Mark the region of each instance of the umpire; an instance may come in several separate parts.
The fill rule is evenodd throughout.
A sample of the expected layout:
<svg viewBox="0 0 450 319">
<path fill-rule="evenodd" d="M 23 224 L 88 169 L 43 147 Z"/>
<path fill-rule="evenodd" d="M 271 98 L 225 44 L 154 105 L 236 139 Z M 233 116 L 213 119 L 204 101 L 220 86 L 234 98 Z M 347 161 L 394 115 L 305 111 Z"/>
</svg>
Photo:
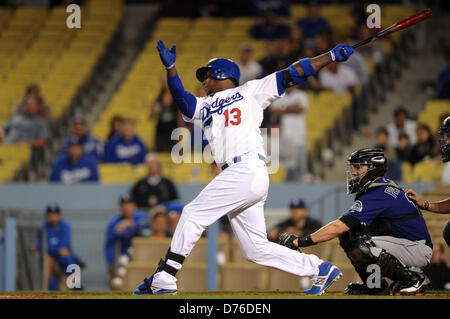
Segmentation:
<svg viewBox="0 0 450 319">
<path fill-rule="evenodd" d="M 387 170 L 387 160 L 382 149 L 372 148 L 357 150 L 350 155 L 347 163 L 352 170 L 347 172 L 347 194 L 356 193 L 355 201 L 347 214 L 331 222 L 311 235 L 300 237 L 285 233 L 279 237 L 279 243 L 293 249 L 310 246 L 327 241 L 339 236 L 340 244 L 364 283 L 350 283 L 345 290 L 345 294 L 358 294 L 383 295 L 391 293 L 414 294 L 425 290 L 430 281 L 423 273 L 422 269 L 429 264 L 432 253 L 432 242 L 425 223 L 420 211 L 414 202 L 410 200 L 403 190 L 394 182 L 383 177 Z M 368 284 L 368 279 L 372 272 L 368 270 L 368 266 L 375 264 L 380 267 L 381 276 L 389 278 L 393 281 L 390 287 L 385 279 L 381 279 L 379 288 Z"/>
</svg>

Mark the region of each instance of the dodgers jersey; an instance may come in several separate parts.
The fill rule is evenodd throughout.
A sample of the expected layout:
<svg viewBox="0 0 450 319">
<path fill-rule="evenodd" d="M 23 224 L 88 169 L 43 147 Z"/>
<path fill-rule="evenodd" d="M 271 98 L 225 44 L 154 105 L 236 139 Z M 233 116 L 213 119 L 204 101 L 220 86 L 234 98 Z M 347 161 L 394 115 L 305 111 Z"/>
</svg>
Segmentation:
<svg viewBox="0 0 450 319">
<path fill-rule="evenodd" d="M 274 100 L 280 97 L 277 80 L 276 72 L 261 79 L 250 81 L 238 87 L 218 92 L 211 96 L 196 98 L 196 107 L 192 119 L 183 115 L 183 119 L 188 122 L 196 122 L 201 121 L 201 126 L 210 145 L 212 153 L 216 163 L 222 164 L 238 156 L 254 151 L 264 156 L 265 154 L 260 128 L 259 128 L 263 119 L 263 110 L 269 106 Z"/>
</svg>

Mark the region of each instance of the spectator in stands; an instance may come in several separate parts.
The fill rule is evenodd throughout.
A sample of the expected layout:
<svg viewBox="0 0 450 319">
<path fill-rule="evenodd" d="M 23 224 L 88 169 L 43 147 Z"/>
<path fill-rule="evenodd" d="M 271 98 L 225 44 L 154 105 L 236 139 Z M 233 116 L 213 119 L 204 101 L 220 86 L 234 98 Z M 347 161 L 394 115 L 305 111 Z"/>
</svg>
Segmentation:
<svg viewBox="0 0 450 319">
<path fill-rule="evenodd" d="M 293 28 L 292 28 L 289 40 L 290 41 L 291 51 L 292 51 L 291 55 L 297 57 L 297 58 L 300 56 L 304 56 L 302 53 L 305 47 L 305 45 L 303 33 L 301 29 L 297 27 Z"/>
<path fill-rule="evenodd" d="M 156 205 L 165 203 L 165 202 L 177 200 L 179 198 L 177 190 L 172 181 L 166 178 L 161 175 L 160 164 L 156 155 L 152 154 L 147 154 L 145 161 L 148 171 L 148 175 L 137 182 L 132 188 L 131 193 L 136 199 L 138 207 L 143 208 L 151 208 Z"/>
<path fill-rule="evenodd" d="M 401 133 L 399 136 L 398 146 L 395 149 L 397 159 L 402 162 L 409 162 L 410 154 L 412 149 L 412 145 L 410 144 L 409 137 L 406 133 Z"/>
<path fill-rule="evenodd" d="M 289 37 L 290 33 L 290 27 L 286 24 L 278 22 L 278 17 L 274 11 L 269 9 L 265 11 L 261 19 L 255 25 L 251 27 L 249 31 L 251 36 L 256 39 L 270 41 L 278 40 Z"/>
<path fill-rule="evenodd" d="M 169 201 L 164 203 L 164 207 L 165 206 L 167 210 L 169 230 L 170 236 L 173 236 L 174 233 L 179 220 L 181 216 L 182 211 L 185 205 L 181 202 L 176 200 L 174 201 Z"/>
<path fill-rule="evenodd" d="M 119 115 L 116 115 L 112 117 L 110 121 L 110 128 L 107 139 L 107 142 L 111 141 L 114 138 L 121 135 L 122 133 L 124 121 L 124 119 L 123 117 Z"/>
<path fill-rule="evenodd" d="M 157 116 L 156 135 L 155 146 L 157 152 L 170 152 L 172 148 L 178 141 L 170 139 L 172 132 L 178 127 L 184 127 L 181 114 L 175 104 L 172 96 L 167 85 L 166 77 L 163 76 L 162 87 L 158 97 L 151 106 L 150 117 Z"/>
<path fill-rule="evenodd" d="M 263 69 L 263 71 L 260 77 L 263 77 L 272 73 L 280 69 L 287 67 L 284 60 L 280 54 L 279 45 L 278 41 L 267 41 L 265 44 L 265 53 L 264 57 L 259 62 Z"/>
<path fill-rule="evenodd" d="M 260 15 L 267 11 L 267 10 L 271 10 L 277 14 L 278 16 L 289 17 L 290 15 L 290 5 L 289 0 L 269 0 L 271 1 L 263 0 L 252 0 L 250 1 L 254 10 L 254 14 Z"/>
<path fill-rule="evenodd" d="M 344 93 L 348 92 L 354 96 L 356 93 L 356 87 L 359 83 L 356 74 L 354 70 L 344 64 L 332 63 L 325 67 L 319 74 L 319 81 L 321 88 L 326 90 L 330 90 L 337 93 Z"/>
<path fill-rule="evenodd" d="M 130 119 L 125 119 L 123 125 L 122 134 L 113 138 L 105 145 L 104 158 L 104 163 L 118 163 L 127 162 L 135 165 L 143 163 L 147 152 L 146 147 L 139 137 L 136 135 L 135 128 L 135 124 L 134 120 Z"/>
<path fill-rule="evenodd" d="M 37 113 L 43 118 L 47 120 L 51 119 L 50 109 L 50 105 L 41 97 L 40 88 L 38 84 L 32 83 L 34 84 L 31 84 L 26 87 L 24 99 L 18 103 L 14 106 L 14 111 L 12 111 L 16 114 L 23 112 L 26 102 L 26 101 L 28 97 L 32 97 L 36 98 L 38 105 L 38 111 Z"/>
<path fill-rule="evenodd" d="M 391 156 L 395 157 L 395 150 L 389 145 L 388 144 L 389 137 L 389 133 L 385 127 L 379 127 L 376 132 L 376 145 L 375 147 L 383 148 L 383 149 L 388 151 L 388 153 L 392 155 Z"/>
<path fill-rule="evenodd" d="M 67 152 L 68 145 L 72 138 L 78 138 L 79 142 L 82 144 L 84 153 L 89 155 L 98 162 L 103 159 L 104 144 L 98 139 L 89 134 L 85 118 L 80 116 L 76 116 L 72 122 L 72 135 L 68 139 L 63 142 L 62 152 Z"/>
<path fill-rule="evenodd" d="M 402 180 L 402 166 L 400 161 L 390 155 L 390 151 L 392 151 L 392 149 L 388 147 L 387 149 L 386 144 L 380 144 L 382 145 L 377 145 L 374 147 L 379 148 L 380 148 L 384 150 L 384 154 L 386 158 L 388 163 L 388 167 L 387 171 L 384 176 L 388 179 L 398 182 Z"/>
<path fill-rule="evenodd" d="M 379 41 L 372 41 L 358 48 L 358 52 L 362 55 L 365 60 L 373 61 L 374 64 L 377 65 L 381 64 L 384 60 L 385 56 L 384 50 L 382 46 Z M 368 28 L 365 23 L 361 25 L 360 24 L 357 40 L 362 40 L 368 38 L 373 35 L 373 30 Z"/>
<path fill-rule="evenodd" d="M 444 69 L 439 72 L 437 80 L 437 98 L 440 99 L 450 99 L 450 50 L 448 50 L 444 55 L 446 63 L 446 67 Z"/>
<path fill-rule="evenodd" d="M 169 223 L 168 214 L 167 210 L 163 207 L 163 210 L 152 212 L 158 207 L 154 207 L 150 213 L 151 215 L 151 226 L 150 237 L 155 238 L 167 238 L 171 237 L 171 235 L 169 227 Z"/>
<path fill-rule="evenodd" d="M 299 181 L 303 180 L 307 172 L 307 146 L 306 129 L 305 114 L 309 106 L 309 102 L 307 94 L 294 86 L 290 88 L 287 88 L 284 95 L 273 103 L 272 104 L 270 109 L 273 114 L 281 117 L 281 137 L 288 141 L 291 148 L 295 149 L 297 152 L 292 152 L 294 159 L 292 167 L 286 167 L 288 172 L 287 179 L 291 181 Z"/>
<path fill-rule="evenodd" d="M 413 165 L 421 161 L 426 160 L 433 158 L 439 154 L 434 153 L 435 147 L 435 142 L 432 134 L 430 129 L 428 125 L 420 123 L 417 129 L 417 134 L 418 140 L 416 144 L 412 148 L 410 155 L 410 161 Z"/>
<path fill-rule="evenodd" d="M 417 135 L 416 131 L 417 129 L 417 125 L 416 121 L 410 120 L 409 115 L 407 111 L 403 106 L 400 106 L 395 109 L 394 114 L 394 122 L 388 124 L 386 127 L 389 133 L 389 145 L 395 148 L 398 144 L 399 136 L 402 132 L 403 133 L 407 134 L 412 145 L 416 143 L 417 139 Z"/>
<path fill-rule="evenodd" d="M 124 194 L 119 198 L 120 212 L 121 213 L 111 218 L 108 224 L 105 245 L 105 253 L 106 261 L 111 279 L 115 277 L 116 273 L 115 263 L 116 255 L 116 246 L 118 243 L 120 255 L 128 255 L 130 258 L 129 250 L 132 242 L 132 238 L 145 235 L 149 232 L 149 215 L 138 210 L 136 206 L 136 202 L 134 198 L 131 194 Z"/>
<path fill-rule="evenodd" d="M 352 19 L 354 23 L 355 24 L 351 33 L 353 39 L 361 39 L 362 41 L 362 36 L 360 32 L 361 31 L 360 27 L 367 24 L 367 15 L 366 8 L 364 4 L 359 2 L 352 5 L 351 12 Z"/>
<path fill-rule="evenodd" d="M 271 229 L 268 233 L 268 239 L 272 241 L 277 242 L 279 235 L 284 232 L 291 232 L 297 234 L 302 234 L 300 236 L 305 236 L 310 234 L 321 228 L 322 224 L 317 220 L 308 216 L 308 212 L 306 204 L 303 199 L 300 198 L 292 199 L 289 205 L 290 211 L 290 218 L 287 219 L 281 222 Z"/>
<path fill-rule="evenodd" d="M 76 264 L 82 268 L 86 265 L 74 254 L 71 245 L 71 227 L 69 223 L 61 218 L 61 211 L 60 206 L 56 203 L 51 203 L 46 206 L 45 214 L 46 212 L 45 220 L 41 226 L 45 231 L 46 238 L 45 239 L 46 247 L 44 248 L 47 254 L 47 278 L 49 279 L 48 288 L 50 290 L 59 290 L 59 285 L 63 275 L 69 275 L 73 272 L 67 270 L 68 265 Z M 37 251 L 43 252 L 43 238 L 42 231 L 39 229 L 37 246 L 30 247 L 31 254 Z"/>
<path fill-rule="evenodd" d="M 320 16 L 320 9 L 316 1 L 311 1 L 308 6 L 307 17 L 299 19 L 297 22 L 298 27 L 301 29 L 303 34 L 306 39 L 311 39 L 315 37 L 315 35 L 325 30 L 330 30 L 330 28 L 327 20 Z"/>
<path fill-rule="evenodd" d="M 431 281 L 431 283 L 427 289 L 434 290 L 450 290 L 450 269 L 445 261 L 445 257 L 444 253 L 445 249 L 445 245 L 441 243 L 435 244 L 433 246 L 433 252 L 430 263 L 424 270 L 425 274 L 428 276 Z"/>
<path fill-rule="evenodd" d="M 51 173 L 50 180 L 52 182 L 61 182 L 65 184 L 71 184 L 83 182 L 98 182 L 99 178 L 97 164 L 96 160 L 91 157 L 90 155 L 83 153 L 83 146 L 78 138 L 79 137 L 72 137 L 67 144 L 67 152 L 62 153 L 60 157 L 55 162 Z"/>
<path fill-rule="evenodd" d="M 44 149 L 49 136 L 49 130 L 47 121 L 43 117 L 38 114 L 38 109 L 39 107 L 37 98 L 30 96 L 26 98 L 24 107 L 22 112 L 12 116 L 9 122 L 3 127 L 3 131 L 0 134 L 0 141 L 3 141 L 7 143 L 28 143 L 31 147 L 32 152 L 30 162 L 34 172 L 38 169 L 39 165 L 44 159 Z"/>
<path fill-rule="evenodd" d="M 257 61 L 253 60 L 252 53 L 253 55 L 253 49 L 251 45 L 247 43 L 245 43 L 240 46 L 239 53 L 235 62 L 238 64 L 240 71 L 240 81 L 239 86 L 250 80 L 257 79 L 263 71 L 262 67 Z"/>
</svg>

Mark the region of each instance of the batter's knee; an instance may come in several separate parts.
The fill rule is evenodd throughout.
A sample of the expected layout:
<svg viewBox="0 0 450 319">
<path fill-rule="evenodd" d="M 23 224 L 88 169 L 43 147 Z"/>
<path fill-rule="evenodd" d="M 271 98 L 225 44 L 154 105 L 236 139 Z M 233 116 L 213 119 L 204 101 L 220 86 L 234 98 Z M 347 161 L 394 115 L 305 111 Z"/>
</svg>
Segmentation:
<svg viewBox="0 0 450 319">
<path fill-rule="evenodd" d="M 450 247 L 450 219 L 446 224 L 443 229 L 443 235 L 444 239 L 449 247 Z"/>
</svg>

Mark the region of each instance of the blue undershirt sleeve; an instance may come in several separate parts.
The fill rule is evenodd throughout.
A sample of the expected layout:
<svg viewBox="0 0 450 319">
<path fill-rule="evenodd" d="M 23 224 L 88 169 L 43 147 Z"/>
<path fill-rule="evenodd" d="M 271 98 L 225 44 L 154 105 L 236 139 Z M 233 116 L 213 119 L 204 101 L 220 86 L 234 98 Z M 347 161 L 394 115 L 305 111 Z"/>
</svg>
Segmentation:
<svg viewBox="0 0 450 319">
<path fill-rule="evenodd" d="M 189 118 L 193 118 L 196 108 L 197 100 L 195 96 L 185 90 L 177 73 L 174 77 L 167 76 L 167 81 L 169 89 L 174 99 L 177 106 L 182 114 Z"/>
</svg>

